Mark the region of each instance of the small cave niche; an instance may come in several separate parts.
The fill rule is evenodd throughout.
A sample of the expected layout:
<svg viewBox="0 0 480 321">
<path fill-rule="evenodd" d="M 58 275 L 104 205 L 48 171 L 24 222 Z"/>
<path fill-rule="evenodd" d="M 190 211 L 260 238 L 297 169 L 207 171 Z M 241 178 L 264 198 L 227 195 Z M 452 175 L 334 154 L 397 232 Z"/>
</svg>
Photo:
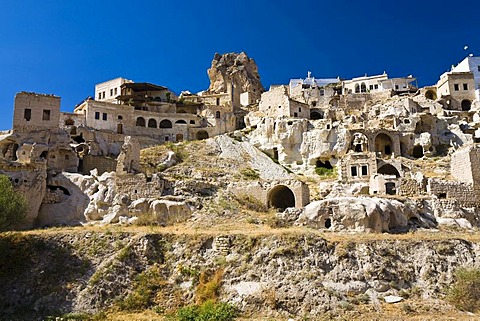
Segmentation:
<svg viewBox="0 0 480 321">
<path fill-rule="evenodd" d="M 80 135 L 77 136 L 72 139 L 77 143 L 80 144 L 85 142 L 85 138 L 84 140 L 83 135 L 81 132 Z"/>
<path fill-rule="evenodd" d="M 332 225 L 331 218 L 327 218 L 325 221 L 324 225 L 326 229 L 329 229 Z"/>
<path fill-rule="evenodd" d="M 318 168 L 333 169 L 333 167 L 330 162 L 331 161 L 327 161 L 317 160 L 316 163 L 316 167 Z"/>
<path fill-rule="evenodd" d="M 47 187 L 50 191 L 54 191 L 53 192 L 58 190 L 62 191 L 63 194 L 69 196 L 71 195 L 69 191 L 65 187 L 53 185 L 47 185 Z"/>
</svg>

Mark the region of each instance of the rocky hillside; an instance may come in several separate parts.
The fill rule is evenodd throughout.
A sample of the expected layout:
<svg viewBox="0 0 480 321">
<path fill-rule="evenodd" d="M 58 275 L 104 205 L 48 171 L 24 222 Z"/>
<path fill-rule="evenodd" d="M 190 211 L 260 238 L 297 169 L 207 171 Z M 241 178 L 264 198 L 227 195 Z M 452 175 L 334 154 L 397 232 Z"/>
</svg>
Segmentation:
<svg viewBox="0 0 480 321">
<path fill-rule="evenodd" d="M 49 316 L 58 316 L 73 312 L 85 319 L 103 311 L 102 319 L 109 315 L 142 311 L 159 320 L 166 314 L 176 311 L 179 307 L 200 302 L 209 298 L 230 303 L 236 306 L 244 319 L 285 320 L 290 317 L 295 320 L 331 318 L 364 320 L 366 314 L 375 319 L 393 314 L 404 319 L 435 315 L 437 320 L 448 320 L 440 315 L 467 319 L 468 315 L 456 311 L 443 301 L 446 289 L 452 282 L 454 271 L 461 266 L 479 266 L 480 240 L 474 233 L 455 236 L 446 232 L 436 233 L 421 232 L 399 236 L 383 235 L 320 234 L 311 230 L 294 229 L 233 232 L 225 235 L 213 229 L 200 231 L 178 226 L 169 230 L 150 227 L 125 230 L 113 227 L 108 228 L 56 230 L 0 235 L 0 315 L 7 320 L 40 320 Z M 395 312 L 384 301 L 393 295 L 404 302 L 397 303 Z"/>
</svg>

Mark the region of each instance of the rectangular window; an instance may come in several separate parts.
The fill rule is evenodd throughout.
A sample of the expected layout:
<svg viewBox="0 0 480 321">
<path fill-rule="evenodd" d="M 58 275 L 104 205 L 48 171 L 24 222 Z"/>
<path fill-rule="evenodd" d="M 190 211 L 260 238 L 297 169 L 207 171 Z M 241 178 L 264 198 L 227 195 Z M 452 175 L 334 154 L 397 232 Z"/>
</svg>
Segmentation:
<svg viewBox="0 0 480 321">
<path fill-rule="evenodd" d="M 103 93 L 99 92 L 98 97 L 99 100 L 102 99 L 102 94 Z"/>
<path fill-rule="evenodd" d="M 362 176 L 364 176 L 368 175 L 368 166 L 366 165 L 362 165 L 361 168 L 361 172 Z"/>
<path fill-rule="evenodd" d="M 301 108 L 299 108 L 299 112 L 301 112 Z"/>
<path fill-rule="evenodd" d="M 357 168 L 356 166 L 352 166 L 351 169 L 351 175 L 352 177 L 356 177 L 358 175 L 357 172 Z"/>
<path fill-rule="evenodd" d="M 298 117 L 298 113 L 296 112 L 294 112 L 294 117 Z"/>
<path fill-rule="evenodd" d="M 169 136 L 165 136 L 164 139 L 165 142 L 169 141 Z"/>
<path fill-rule="evenodd" d="M 454 84 L 454 89 L 455 91 L 459 91 L 459 84 Z"/>
<path fill-rule="evenodd" d="M 369 85 L 369 89 L 372 90 L 374 89 L 374 86 L 373 85 Z"/>
<path fill-rule="evenodd" d="M 50 110 L 43 110 L 43 113 L 42 120 L 47 121 L 51 120 L 50 119 Z"/>
<path fill-rule="evenodd" d="M 31 109 L 25 109 L 24 112 L 24 119 L 28 121 L 32 120 L 31 119 Z"/>
<path fill-rule="evenodd" d="M 377 89 L 379 88 L 377 83 L 376 85 L 375 83 L 374 88 Z"/>
<path fill-rule="evenodd" d="M 480 73 L 480 64 L 478 67 L 477 65 L 477 69 Z"/>
<path fill-rule="evenodd" d="M 468 90 L 468 84 L 464 83 L 463 86 L 463 90 Z"/>
<path fill-rule="evenodd" d="M 105 90 L 102 94 L 103 99 L 105 99 L 106 95 Z"/>
<path fill-rule="evenodd" d="M 100 119 L 100 112 L 95 112 L 95 119 L 98 120 Z"/>
<path fill-rule="evenodd" d="M 113 89 L 110 89 L 110 97 L 113 96 Z"/>
<path fill-rule="evenodd" d="M 399 88 L 399 86 L 397 85 L 395 85 L 395 89 L 398 90 Z"/>
<path fill-rule="evenodd" d="M 114 88 L 114 94 L 117 95 L 117 88 Z"/>
<path fill-rule="evenodd" d="M 107 113 L 103 113 L 102 118 L 103 121 L 106 121 L 107 119 Z"/>
</svg>

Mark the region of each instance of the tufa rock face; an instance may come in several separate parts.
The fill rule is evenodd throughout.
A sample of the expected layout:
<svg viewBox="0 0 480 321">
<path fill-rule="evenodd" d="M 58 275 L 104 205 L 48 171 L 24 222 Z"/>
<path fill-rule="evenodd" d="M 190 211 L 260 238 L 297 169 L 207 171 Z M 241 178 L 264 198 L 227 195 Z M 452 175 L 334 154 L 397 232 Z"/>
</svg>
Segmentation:
<svg viewBox="0 0 480 321">
<path fill-rule="evenodd" d="M 208 89 L 209 93 L 215 94 L 231 92 L 229 88 L 229 84 L 233 84 L 233 96 L 234 106 L 238 106 L 240 99 L 240 93 L 249 92 L 251 96 L 250 100 L 255 101 L 259 100 L 261 95 L 265 90 L 261 83 L 257 65 L 254 60 L 250 58 L 243 52 L 239 53 L 229 53 L 221 55 L 217 53 L 215 55 L 210 68 L 207 72 L 210 80 L 210 85 Z"/>
</svg>

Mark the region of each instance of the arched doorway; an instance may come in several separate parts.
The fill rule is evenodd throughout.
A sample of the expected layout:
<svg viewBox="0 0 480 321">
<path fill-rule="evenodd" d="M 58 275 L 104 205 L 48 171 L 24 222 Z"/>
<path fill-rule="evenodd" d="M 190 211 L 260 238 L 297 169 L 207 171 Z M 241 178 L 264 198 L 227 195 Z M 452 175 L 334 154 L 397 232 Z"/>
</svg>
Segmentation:
<svg viewBox="0 0 480 321">
<path fill-rule="evenodd" d="M 393 144 L 392 139 L 388 135 L 384 133 L 381 133 L 376 136 L 375 141 L 375 152 L 380 153 L 385 156 L 390 155 L 393 153 Z"/>
<path fill-rule="evenodd" d="M 360 93 L 360 88 L 359 84 L 356 84 L 355 87 L 355 93 Z"/>
<path fill-rule="evenodd" d="M 366 84 L 365 83 L 361 83 L 361 87 L 360 85 L 361 91 L 362 93 L 366 93 L 367 91 Z"/>
<path fill-rule="evenodd" d="M 295 207 L 295 196 L 291 189 L 286 186 L 282 185 L 277 185 L 269 191 L 268 196 L 268 206 L 271 207 L 276 208 L 282 211 L 289 207 Z"/>
<path fill-rule="evenodd" d="M 400 177 L 400 174 L 398 170 L 392 165 L 388 164 L 384 164 L 384 165 L 380 167 L 377 171 L 377 173 L 385 175 L 395 175 L 397 178 Z"/>
<path fill-rule="evenodd" d="M 160 123 L 159 129 L 160 128 L 172 128 L 172 122 L 170 120 L 164 119 L 166 120 L 162 120 Z"/>
<path fill-rule="evenodd" d="M 322 111 L 314 110 L 313 109 L 310 113 L 310 119 L 312 120 L 316 120 L 323 119 L 324 117 L 324 115 Z"/>
<path fill-rule="evenodd" d="M 144 118 L 142 117 L 138 117 L 136 121 L 136 126 L 143 127 L 147 126 L 146 125 L 146 122 Z"/>
<path fill-rule="evenodd" d="M 157 121 L 154 119 L 149 119 L 148 122 L 148 127 L 151 128 L 157 128 Z"/>
<path fill-rule="evenodd" d="M 201 140 L 209 138 L 208 132 L 204 131 L 205 130 L 201 130 L 196 133 L 196 138 L 197 140 Z"/>
<path fill-rule="evenodd" d="M 352 139 L 351 148 L 352 150 L 353 148 L 354 152 L 367 152 L 368 150 L 368 138 L 362 133 L 357 132 L 357 133 L 354 134 Z"/>
<path fill-rule="evenodd" d="M 462 99 L 461 105 L 462 111 L 469 111 L 471 108 L 471 101 L 467 99 L 463 100 Z"/>
</svg>

